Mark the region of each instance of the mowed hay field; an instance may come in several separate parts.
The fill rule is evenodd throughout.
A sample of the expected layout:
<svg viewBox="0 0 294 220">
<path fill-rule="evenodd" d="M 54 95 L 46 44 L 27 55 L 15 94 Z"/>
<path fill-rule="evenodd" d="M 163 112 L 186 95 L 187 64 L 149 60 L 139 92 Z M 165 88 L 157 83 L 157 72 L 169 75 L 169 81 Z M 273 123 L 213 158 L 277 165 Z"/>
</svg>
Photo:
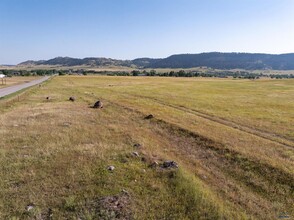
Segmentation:
<svg viewBox="0 0 294 220">
<path fill-rule="evenodd" d="M 41 87 L 35 87 L 27 91 L 19 101 L 0 100 L 0 133 L 0 219 L 198 219 L 277 219 L 284 216 L 294 217 L 294 81 L 261 79 L 255 81 L 243 80 L 195 78 L 123 77 L 99 76 L 61 76 L 52 78 Z M 160 166 L 165 160 L 172 160 L 178 163 L 179 168 L 165 169 Z M 90 108 L 98 99 L 104 103 L 104 109 Z M 69 96 L 75 96 L 76 102 L 68 101 Z M 150 119 L 143 119 L 148 114 L 155 116 Z M 110 165 L 115 167 L 113 171 L 106 170 Z M 51 99 L 45 100 L 48 95 Z"/>
</svg>

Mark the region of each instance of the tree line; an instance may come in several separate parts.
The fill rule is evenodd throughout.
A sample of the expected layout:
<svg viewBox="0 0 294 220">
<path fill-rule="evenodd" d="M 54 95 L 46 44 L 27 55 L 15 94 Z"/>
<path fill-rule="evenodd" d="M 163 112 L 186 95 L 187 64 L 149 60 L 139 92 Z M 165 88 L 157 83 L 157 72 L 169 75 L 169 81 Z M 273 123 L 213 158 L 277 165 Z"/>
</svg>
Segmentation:
<svg viewBox="0 0 294 220">
<path fill-rule="evenodd" d="M 232 77 L 230 78 L 249 79 L 258 79 L 262 77 L 267 77 L 279 79 L 288 78 L 294 78 L 294 74 L 278 74 L 280 75 L 274 74 L 255 73 L 244 71 L 212 71 L 214 70 L 204 72 L 194 71 L 188 71 L 182 70 L 178 71 L 160 72 L 156 72 L 156 70 L 152 70 L 148 71 L 145 70 L 141 71 L 137 70 L 133 70 L 129 75 L 134 76 L 149 76 L 170 77 L 212 77 L 223 78 L 227 78 Z M 121 74 L 124 75 L 125 73 Z M 115 74 L 118 75 L 120 74 Z"/>
<path fill-rule="evenodd" d="M 63 70 L 59 70 L 53 69 L 47 70 L 43 69 L 37 70 L 10 70 L 5 69 L 0 71 L 0 75 L 2 73 L 8 76 L 8 77 L 13 76 L 33 76 L 56 75 L 83 75 L 94 74 L 114 76 L 146 76 L 169 77 L 209 77 L 224 78 L 247 79 L 258 79 L 262 77 L 266 77 L 278 79 L 289 78 L 294 78 L 294 74 L 276 74 L 254 73 L 246 71 L 225 71 L 227 70 L 221 71 L 210 70 L 204 71 L 187 71 L 183 70 L 175 71 L 157 72 L 156 70 L 134 70 L 130 72 L 128 71 L 105 71 L 83 70 L 85 69 L 75 70 L 69 69 Z"/>
</svg>

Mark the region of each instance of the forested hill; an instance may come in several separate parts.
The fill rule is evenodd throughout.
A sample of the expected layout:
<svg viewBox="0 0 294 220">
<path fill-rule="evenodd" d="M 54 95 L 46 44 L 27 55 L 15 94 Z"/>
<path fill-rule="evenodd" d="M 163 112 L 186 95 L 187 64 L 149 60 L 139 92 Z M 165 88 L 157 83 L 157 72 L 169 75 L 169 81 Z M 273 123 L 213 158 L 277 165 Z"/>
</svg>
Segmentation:
<svg viewBox="0 0 294 220">
<path fill-rule="evenodd" d="M 234 69 L 238 68 L 243 69 L 263 69 L 286 70 L 294 70 L 294 53 L 277 55 L 267 54 L 236 53 L 227 53 L 211 52 L 213 53 L 189 54 L 185 54 L 173 55 L 169 57 L 161 59 L 142 58 L 131 60 L 121 60 L 106 58 L 87 58 L 81 59 L 66 57 L 58 57 L 50 60 L 32 61 L 27 61 L 18 65 L 51 65 L 74 66 L 80 65 L 97 66 L 125 66 L 143 68 L 183 68 L 202 67 L 204 66 L 219 69 Z"/>
<path fill-rule="evenodd" d="M 220 69 L 233 69 L 237 68 L 246 69 L 268 69 L 285 70 L 294 69 L 294 54 L 284 54 L 280 55 L 260 54 L 238 53 L 203 53 L 201 54 L 188 54 L 174 55 L 162 60 L 152 64 L 153 69 L 157 67 L 164 68 L 186 68 L 204 66 Z"/>
</svg>

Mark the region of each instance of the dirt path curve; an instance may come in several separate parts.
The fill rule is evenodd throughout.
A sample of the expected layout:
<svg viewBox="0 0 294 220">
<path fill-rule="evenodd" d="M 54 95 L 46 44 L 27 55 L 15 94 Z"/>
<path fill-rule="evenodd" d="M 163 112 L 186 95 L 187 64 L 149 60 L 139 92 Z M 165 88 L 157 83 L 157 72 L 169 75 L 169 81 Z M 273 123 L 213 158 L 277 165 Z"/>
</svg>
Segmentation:
<svg viewBox="0 0 294 220">
<path fill-rule="evenodd" d="M 39 84 L 49 79 L 51 77 L 49 76 L 45 76 L 45 77 L 38 79 L 25 83 L 8 87 L 2 88 L 0 90 L 0 98 L 2 98 L 3 97 L 19 91 L 26 88 Z"/>
</svg>

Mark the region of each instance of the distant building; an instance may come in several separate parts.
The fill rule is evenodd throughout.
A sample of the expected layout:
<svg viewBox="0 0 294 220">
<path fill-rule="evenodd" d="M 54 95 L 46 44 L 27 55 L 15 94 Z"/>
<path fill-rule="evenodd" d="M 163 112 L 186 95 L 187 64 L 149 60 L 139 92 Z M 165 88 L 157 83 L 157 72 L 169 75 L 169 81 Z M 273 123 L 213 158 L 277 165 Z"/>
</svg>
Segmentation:
<svg viewBox="0 0 294 220">
<path fill-rule="evenodd" d="M 2 74 L 0 74 L 1 83 L 4 84 L 6 84 L 6 77 L 5 79 L 6 75 Z"/>
</svg>

